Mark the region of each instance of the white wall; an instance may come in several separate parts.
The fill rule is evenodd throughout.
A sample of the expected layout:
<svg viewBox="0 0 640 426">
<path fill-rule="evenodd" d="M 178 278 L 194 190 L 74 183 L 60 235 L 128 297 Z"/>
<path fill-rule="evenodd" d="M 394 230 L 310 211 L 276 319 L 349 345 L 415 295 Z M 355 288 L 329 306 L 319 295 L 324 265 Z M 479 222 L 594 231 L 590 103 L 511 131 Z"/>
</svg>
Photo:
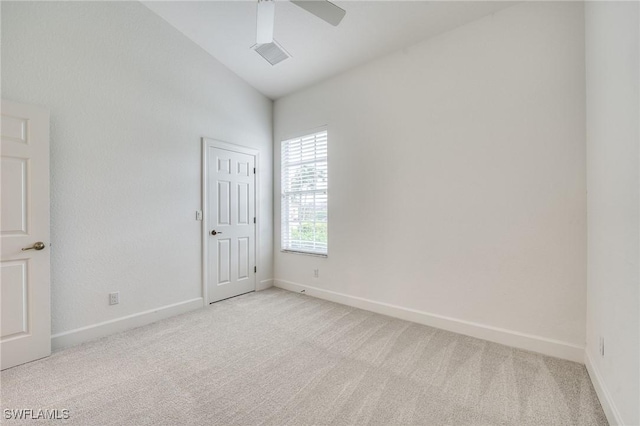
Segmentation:
<svg viewBox="0 0 640 426">
<path fill-rule="evenodd" d="M 585 14 L 586 21 L 587 155 L 588 216 L 587 363 L 611 423 L 640 424 L 640 213 L 639 159 L 640 129 L 640 69 L 639 65 L 640 45 L 640 8 L 638 2 L 587 2 Z M 601 336 L 605 338 L 605 357 L 599 355 L 599 340 Z"/>
<path fill-rule="evenodd" d="M 477 325 L 498 328 L 504 342 L 523 334 L 536 344 L 556 346 L 552 353 L 582 360 L 585 337 L 586 225 L 584 33 L 583 7 L 580 3 L 540 2 L 517 5 L 353 70 L 311 88 L 275 101 L 274 158 L 280 158 L 279 141 L 292 134 L 329 124 L 329 258 L 280 253 L 279 181 L 275 186 L 275 280 L 278 285 L 296 289 L 295 283 L 464 321 L 468 331 Z M 312 279 L 313 268 L 320 269 L 320 279 Z M 279 176 L 277 160 L 274 175 Z"/>
<path fill-rule="evenodd" d="M 201 297 L 201 222 L 195 220 L 195 211 L 201 208 L 201 135 L 260 149 L 261 236 L 258 281 L 272 279 L 272 103 L 148 9 L 137 2 L 68 2 L 2 3 L 2 97 L 19 102 L 43 105 L 51 109 L 52 213 L 52 327 L 55 334 Z M 108 306 L 108 292 L 120 291 L 120 305 Z"/>
</svg>

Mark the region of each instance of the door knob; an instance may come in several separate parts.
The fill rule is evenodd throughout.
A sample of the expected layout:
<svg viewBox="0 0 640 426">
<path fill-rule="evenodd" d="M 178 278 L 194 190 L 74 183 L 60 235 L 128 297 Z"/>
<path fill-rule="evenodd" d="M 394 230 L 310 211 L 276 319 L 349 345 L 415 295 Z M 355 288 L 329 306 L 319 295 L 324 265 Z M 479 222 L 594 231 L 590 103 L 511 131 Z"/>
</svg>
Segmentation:
<svg viewBox="0 0 640 426">
<path fill-rule="evenodd" d="M 45 244 L 42 242 L 35 242 L 33 246 L 20 249 L 23 251 L 32 250 L 32 249 L 37 250 L 41 250 L 45 248 Z"/>
<path fill-rule="evenodd" d="M 211 233 L 211 235 L 216 236 L 214 235 L 221 234 L 223 233 L 221 232 L 217 232 L 216 230 L 212 230 Z"/>
</svg>

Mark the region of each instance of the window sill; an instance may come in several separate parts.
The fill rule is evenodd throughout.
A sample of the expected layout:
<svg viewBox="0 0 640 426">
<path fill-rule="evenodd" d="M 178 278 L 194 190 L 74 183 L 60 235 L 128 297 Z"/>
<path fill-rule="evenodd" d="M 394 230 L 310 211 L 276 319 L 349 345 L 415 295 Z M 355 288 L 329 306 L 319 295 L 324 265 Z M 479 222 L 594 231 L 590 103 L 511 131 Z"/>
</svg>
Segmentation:
<svg viewBox="0 0 640 426">
<path fill-rule="evenodd" d="M 316 257 L 327 258 L 328 254 L 313 253 L 290 250 L 281 250 L 280 249 L 281 253 L 294 254 L 310 256 Z"/>
</svg>

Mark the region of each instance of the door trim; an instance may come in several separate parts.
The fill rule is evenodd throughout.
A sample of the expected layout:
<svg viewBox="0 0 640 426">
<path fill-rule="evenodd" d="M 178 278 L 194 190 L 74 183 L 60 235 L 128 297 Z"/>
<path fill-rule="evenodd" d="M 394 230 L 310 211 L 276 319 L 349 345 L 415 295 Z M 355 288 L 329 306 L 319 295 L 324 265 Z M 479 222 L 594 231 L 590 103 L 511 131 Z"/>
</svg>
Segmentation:
<svg viewBox="0 0 640 426">
<path fill-rule="evenodd" d="M 204 307 L 209 306 L 208 291 L 208 284 L 207 279 L 209 270 L 208 265 L 208 252 L 209 246 L 208 229 L 209 229 L 207 209 L 208 203 L 208 163 L 207 148 L 211 147 L 253 156 L 256 169 L 254 176 L 254 195 L 255 215 L 256 219 L 254 241 L 255 259 L 256 267 L 261 270 L 259 249 L 260 245 L 259 234 L 260 236 L 260 199 L 259 195 L 260 187 L 260 164 L 259 160 L 260 156 L 259 150 L 206 137 L 201 138 L 202 146 L 201 150 L 202 164 L 202 180 L 201 184 L 202 192 L 202 260 L 202 294 Z M 254 291 L 256 291 L 259 283 L 258 274 L 255 272 Z"/>
</svg>

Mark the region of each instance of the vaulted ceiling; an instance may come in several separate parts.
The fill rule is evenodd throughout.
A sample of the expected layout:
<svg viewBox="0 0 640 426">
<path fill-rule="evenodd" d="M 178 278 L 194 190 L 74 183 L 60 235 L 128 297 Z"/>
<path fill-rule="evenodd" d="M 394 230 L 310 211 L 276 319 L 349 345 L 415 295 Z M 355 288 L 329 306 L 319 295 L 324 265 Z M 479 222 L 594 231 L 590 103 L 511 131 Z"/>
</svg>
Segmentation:
<svg viewBox="0 0 640 426">
<path fill-rule="evenodd" d="M 480 1 L 461 2 L 457 1 L 334 1 L 348 13 L 338 27 L 334 27 L 287 1 L 276 1 L 275 39 L 293 57 L 273 66 L 250 48 L 255 44 L 256 30 L 256 1 L 231 0 L 227 1 L 149 1 L 143 3 L 266 96 L 276 99 L 376 58 L 419 42 L 515 4 L 507 1 L 488 2 Z"/>
</svg>

